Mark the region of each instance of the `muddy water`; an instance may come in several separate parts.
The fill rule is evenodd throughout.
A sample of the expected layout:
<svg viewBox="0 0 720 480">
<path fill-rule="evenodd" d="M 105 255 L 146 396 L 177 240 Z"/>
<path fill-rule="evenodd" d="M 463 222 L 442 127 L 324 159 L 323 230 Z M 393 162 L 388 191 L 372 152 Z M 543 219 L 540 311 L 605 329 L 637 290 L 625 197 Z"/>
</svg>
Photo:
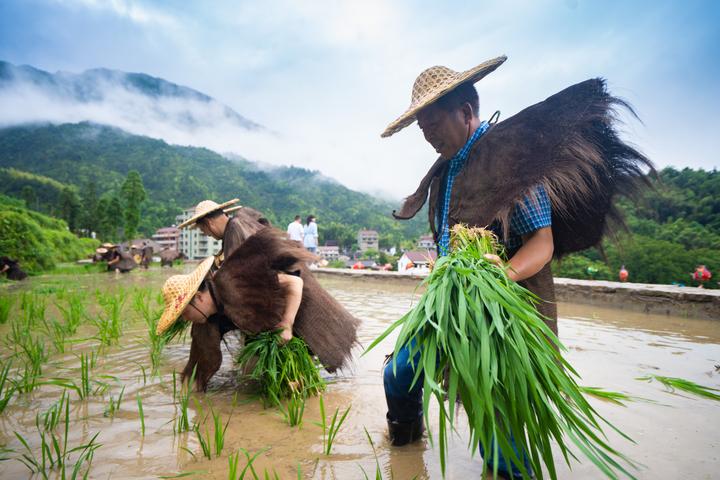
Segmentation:
<svg viewBox="0 0 720 480">
<path fill-rule="evenodd" d="M 325 397 L 327 410 L 352 408 L 329 457 L 322 454 L 322 431 L 314 424 L 320 417 L 317 399 L 308 400 L 302 429 L 288 427 L 275 409 L 266 409 L 247 392 L 238 391 L 230 354 L 237 349 L 237 341 L 232 337 L 223 348 L 225 357 L 222 369 L 213 380 L 210 393 L 193 395 L 197 402 L 191 409 L 191 421 L 198 420 L 212 408 L 229 424 L 224 452 L 219 458 L 203 459 L 195 434 L 173 434 L 173 423 L 178 410 L 173 399 L 172 372 L 184 367 L 190 344 L 173 344 L 166 349 L 160 376 L 143 378 L 141 366 L 149 364 L 143 324 L 137 320 L 126 326 L 121 346 L 104 349 L 94 374 L 115 376 L 107 393 L 80 402 L 72 393 L 70 445 L 78 444 L 100 431 L 90 478 L 154 478 L 189 473 L 206 478 L 227 478 L 228 456 L 242 447 L 252 454 L 264 450 L 255 463 L 257 472 L 276 470 L 279 478 L 297 478 L 298 465 L 305 479 L 347 479 L 364 478 L 361 468 L 374 478 L 376 458 L 364 432 L 367 428 L 385 478 L 441 478 L 437 454 L 427 440 L 403 448 L 391 448 L 386 440 L 385 407 L 381 375 L 382 356 L 393 348 L 393 337 L 365 356 L 357 358 L 352 370 L 333 378 Z M 717 479 L 720 466 L 720 403 L 666 391 L 660 384 L 639 381 L 635 378 L 652 373 L 680 377 L 720 389 L 720 374 L 714 367 L 720 363 L 720 322 L 647 315 L 601 308 L 564 304 L 560 306 L 560 337 L 568 348 L 567 357 L 583 377 L 582 384 L 616 390 L 656 402 L 632 402 L 626 408 L 598 400 L 591 400 L 600 413 L 635 439 L 634 444 L 609 434 L 612 444 L 642 465 L 636 477 L 657 479 Z M 323 279 L 325 285 L 345 306 L 364 321 L 359 336 L 365 345 L 411 307 L 417 297 L 412 288 L 345 278 Z M 12 432 L 16 431 L 36 441 L 35 412 L 43 411 L 60 397 L 59 388 L 47 386 L 15 399 L 0 417 L 0 445 L 21 449 Z M 60 286 L 76 285 L 86 289 L 137 286 L 157 289 L 169 271 L 144 271 L 119 277 L 89 274 L 77 277 L 39 277 L 20 288 L 40 287 L 49 292 Z M 458 421 L 459 435 L 451 441 L 447 478 L 462 479 L 479 478 L 482 467 L 481 459 L 466 449 L 465 421 Z M 75 342 L 66 354 L 52 356 L 43 376 L 76 376 L 78 365 L 75 355 L 95 347 L 93 339 Z M 571 471 L 556 454 L 560 479 L 603 478 L 590 463 L 573 463 Z M 13 459 L 0 462 L 0 478 L 27 478 L 28 470 Z M 116 397 L 124 384 L 126 398 L 112 420 L 103 415 L 110 394 Z M 135 397 L 141 395 L 145 411 L 146 433 L 142 438 Z M 18 287 L 1 286 L 0 295 L 18 291 Z M 92 327 L 80 332 L 79 337 L 92 335 Z M 124 307 L 128 317 L 133 315 L 129 303 Z M 4 338 L 7 326 L 0 326 L 0 333 Z"/>
</svg>

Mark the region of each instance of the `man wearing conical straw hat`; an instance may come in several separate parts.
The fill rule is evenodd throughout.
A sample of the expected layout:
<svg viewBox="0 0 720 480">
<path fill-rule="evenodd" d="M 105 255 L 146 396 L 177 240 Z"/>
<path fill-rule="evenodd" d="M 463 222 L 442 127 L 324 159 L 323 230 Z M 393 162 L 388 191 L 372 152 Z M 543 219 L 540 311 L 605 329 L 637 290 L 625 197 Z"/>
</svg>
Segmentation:
<svg viewBox="0 0 720 480">
<path fill-rule="evenodd" d="M 492 262 L 507 262 L 509 277 L 532 291 L 541 300 L 537 307 L 553 331 L 557 333 L 555 300 L 550 260 L 597 245 L 611 220 L 619 219 L 612 203 L 617 194 L 628 194 L 645 179 L 641 167 L 653 168 L 648 159 L 620 140 L 614 126 L 614 109 L 628 104 L 608 94 L 603 79 L 591 79 L 572 86 L 500 123 L 496 123 L 499 111 L 483 122 L 479 115 L 479 98 L 474 84 L 503 64 L 507 57 L 499 56 L 465 71 L 457 71 L 441 66 L 429 67 L 417 77 L 413 86 L 410 107 L 386 128 L 381 137 L 388 137 L 417 121 L 424 138 L 439 155 L 415 192 L 406 198 L 401 208 L 393 213 L 396 219 L 410 219 L 429 201 L 429 222 L 441 255 L 447 255 L 450 249 L 450 228 L 459 223 L 491 229 L 497 234 L 506 250 L 507 258 L 491 257 Z M 391 440 L 396 446 L 420 439 L 422 432 L 422 381 L 409 390 L 416 371 L 405 347 L 398 355 L 395 374 L 390 363 L 383 373 L 388 410 L 387 416 Z M 507 478 L 522 476 L 520 470 L 501 457 L 497 469 Z M 528 459 L 521 451 L 517 458 Z"/>
<path fill-rule="evenodd" d="M 180 224 L 177 228 L 199 228 L 205 234 L 223 242 L 222 255 L 227 257 L 231 254 L 251 235 L 255 233 L 263 226 L 270 225 L 266 218 L 258 211 L 248 207 L 238 206 L 232 206 L 240 201 L 236 198 L 219 204 L 211 200 L 205 200 L 198 203 L 193 216 Z M 234 216 L 232 218 L 227 215 L 234 212 Z"/>
</svg>

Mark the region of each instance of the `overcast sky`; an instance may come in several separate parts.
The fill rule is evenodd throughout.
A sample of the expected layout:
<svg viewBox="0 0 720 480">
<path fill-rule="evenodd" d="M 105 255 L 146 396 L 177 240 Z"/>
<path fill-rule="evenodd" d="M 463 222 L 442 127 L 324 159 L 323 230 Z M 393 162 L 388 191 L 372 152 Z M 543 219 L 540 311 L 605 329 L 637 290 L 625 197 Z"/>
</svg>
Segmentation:
<svg viewBox="0 0 720 480">
<path fill-rule="evenodd" d="M 379 137 L 385 127 L 409 106 L 411 86 L 418 73 L 431 65 L 443 65 L 463 71 L 502 53 L 510 58 L 501 68 L 478 83 L 482 119 L 500 109 L 504 118 L 572 84 L 598 75 L 607 78 L 612 93 L 631 101 L 644 123 L 628 121 L 625 134 L 660 166 L 718 168 L 720 144 L 720 1 L 661 1 L 507 0 L 500 2 L 472 1 L 319 1 L 268 0 L 258 1 L 4 0 L 0 1 L 0 59 L 47 70 L 76 72 L 99 67 L 151 74 L 208 94 L 276 133 L 270 141 L 249 141 L 240 153 L 252 160 L 317 169 L 351 187 L 399 198 L 412 192 L 436 155 L 415 124 L 386 140 Z"/>
</svg>

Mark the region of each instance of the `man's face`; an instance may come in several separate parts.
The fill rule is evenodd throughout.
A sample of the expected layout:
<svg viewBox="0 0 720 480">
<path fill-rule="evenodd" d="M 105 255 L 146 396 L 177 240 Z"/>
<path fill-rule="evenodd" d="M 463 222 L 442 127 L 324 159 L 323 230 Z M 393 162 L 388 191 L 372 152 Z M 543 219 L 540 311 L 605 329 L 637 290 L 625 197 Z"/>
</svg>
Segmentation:
<svg viewBox="0 0 720 480">
<path fill-rule="evenodd" d="M 210 316 L 211 308 L 213 304 L 212 298 L 207 290 L 196 292 L 196 293 L 191 301 L 186 307 L 181 314 L 183 319 L 194 323 L 206 323 L 207 319 Z"/>
<path fill-rule="evenodd" d="M 468 136 L 470 121 L 465 112 L 465 107 L 459 107 L 451 111 L 447 111 L 436 104 L 432 104 L 417 112 L 417 118 L 418 124 L 423 133 L 426 140 L 440 154 L 443 159 L 448 159 L 453 157 L 463 146 L 467 140 Z"/>
<path fill-rule="evenodd" d="M 223 238 L 224 229 L 219 226 L 218 218 L 222 218 L 220 216 L 212 218 L 202 218 L 197 221 L 197 225 L 198 227 L 204 235 L 210 236 L 218 240 Z"/>
</svg>

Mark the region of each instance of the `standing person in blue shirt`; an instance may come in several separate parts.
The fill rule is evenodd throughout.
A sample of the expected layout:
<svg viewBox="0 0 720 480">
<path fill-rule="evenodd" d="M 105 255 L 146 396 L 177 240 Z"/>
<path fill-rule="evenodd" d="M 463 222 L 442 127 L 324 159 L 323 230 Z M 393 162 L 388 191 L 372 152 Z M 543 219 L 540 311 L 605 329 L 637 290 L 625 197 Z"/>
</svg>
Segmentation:
<svg viewBox="0 0 720 480">
<path fill-rule="evenodd" d="M 506 251 L 506 259 L 490 254 L 488 260 L 506 264 L 508 277 L 532 291 L 540 299 L 536 307 L 552 330 L 557 334 L 557 315 L 551 266 L 551 259 L 599 244 L 607 225 L 606 219 L 613 216 L 613 197 L 618 193 L 627 193 L 644 176 L 640 166 L 653 167 L 646 158 L 620 140 L 613 126 L 612 106 L 625 104 L 609 95 L 602 80 L 592 79 L 570 87 L 496 125 L 491 121 L 480 121 L 479 98 L 473 84 L 499 67 L 507 58 L 501 55 L 462 73 L 443 67 L 432 67 L 422 72 L 414 82 L 411 106 L 382 133 L 386 138 L 417 120 L 425 139 L 439 155 L 417 189 L 393 215 L 398 219 L 412 219 L 429 197 L 429 221 L 441 256 L 450 252 L 450 228 L 457 223 L 490 228 L 497 234 Z M 410 358 L 406 346 L 395 359 L 395 373 L 390 361 L 384 371 L 384 385 L 388 408 L 387 419 L 392 445 L 403 445 L 421 438 L 423 430 L 422 380 L 411 387 L 418 358 Z M 502 478 L 521 478 L 520 468 L 500 456 L 497 467 Z M 530 472 L 527 454 L 516 450 L 517 456 Z M 481 445 L 480 454 L 484 452 L 493 445 Z M 489 472 L 494 468 L 487 459 Z"/>
<path fill-rule="evenodd" d="M 313 254 L 317 253 L 318 239 L 318 229 L 316 221 L 316 217 L 313 215 L 307 216 L 306 224 L 304 227 L 303 240 L 305 248 Z"/>
</svg>

